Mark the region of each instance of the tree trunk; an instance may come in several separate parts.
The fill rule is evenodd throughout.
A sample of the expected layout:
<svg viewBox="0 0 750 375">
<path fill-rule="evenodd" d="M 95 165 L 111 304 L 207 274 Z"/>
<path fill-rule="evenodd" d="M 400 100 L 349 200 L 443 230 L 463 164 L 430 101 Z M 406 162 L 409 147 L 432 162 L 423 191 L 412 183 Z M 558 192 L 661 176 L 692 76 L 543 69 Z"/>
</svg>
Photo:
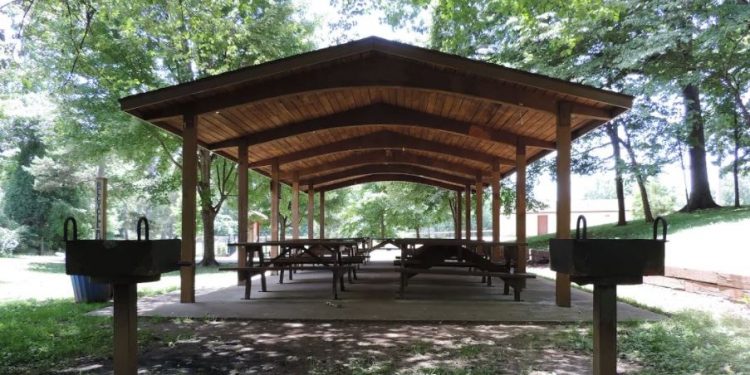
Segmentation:
<svg viewBox="0 0 750 375">
<path fill-rule="evenodd" d="M 454 233 L 458 233 L 459 221 L 460 213 L 457 212 L 457 205 L 454 199 L 450 198 L 447 198 L 453 221 L 454 229 Z"/>
<path fill-rule="evenodd" d="M 278 215 L 280 216 L 279 224 L 280 226 L 279 237 L 282 242 L 286 239 L 286 231 L 287 223 L 286 225 L 287 219 L 288 218 L 282 215 Z"/>
<path fill-rule="evenodd" d="M 616 192 L 618 207 L 618 217 L 617 226 L 622 226 L 627 224 L 625 210 L 624 187 L 622 173 L 622 166 L 624 163 L 621 156 L 620 142 L 617 130 L 618 130 L 618 125 L 608 124 L 606 127 L 606 131 L 609 136 L 613 149 L 615 177 Z"/>
<path fill-rule="evenodd" d="M 733 155 L 733 172 L 734 194 L 734 207 L 739 209 L 740 205 L 740 198 L 739 181 L 738 177 L 739 173 L 739 162 L 738 157 L 740 146 L 740 132 L 739 125 L 737 119 L 737 115 L 735 112 L 733 135 L 734 146 Z"/>
<path fill-rule="evenodd" d="M 646 188 L 645 181 L 640 173 L 636 174 L 636 178 L 640 193 L 643 207 L 643 211 L 645 220 L 648 223 L 654 222 L 654 219 L 649 200 L 648 195 Z"/>
<path fill-rule="evenodd" d="M 688 84 L 683 89 L 683 97 L 685 108 L 685 114 L 686 122 L 690 130 L 688 141 L 690 161 L 691 189 L 687 205 L 680 210 L 682 211 L 689 212 L 701 209 L 714 208 L 719 207 L 715 202 L 711 195 L 706 164 L 705 135 L 698 87 L 692 84 Z"/>
<path fill-rule="evenodd" d="M 201 218 L 203 225 L 204 252 L 203 259 L 199 264 L 205 266 L 219 265 L 215 259 L 214 244 L 214 219 L 218 211 L 213 210 L 211 199 L 211 171 L 212 157 L 209 150 L 203 148 L 199 148 L 198 153 L 198 165 L 199 173 L 198 190 Z"/>
<path fill-rule="evenodd" d="M 623 140 L 622 144 L 625 148 L 629 156 L 631 169 L 634 173 L 641 197 L 643 208 L 644 220 L 649 223 L 654 221 L 646 188 L 646 180 L 642 173 L 641 174 L 640 166 L 635 156 L 633 148 L 628 138 L 627 142 Z"/>
<path fill-rule="evenodd" d="M 384 213 L 381 213 L 380 218 L 380 236 L 381 238 L 385 238 L 386 237 L 385 232 L 385 224 Z"/>
<path fill-rule="evenodd" d="M 216 215 L 211 208 L 207 209 L 201 208 L 201 217 L 203 224 L 203 239 L 204 245 L 203 258 L 200 263 L 200 265 L 205 266 L 219 265 L 215 257 L 214 228 L 214 220 Z"/>
<path fill-rule="evenodd" d="M 416 234 L 416 238 L 420 238 L 420 227 L 418 226 L 415 227 Z"/>
</svg>

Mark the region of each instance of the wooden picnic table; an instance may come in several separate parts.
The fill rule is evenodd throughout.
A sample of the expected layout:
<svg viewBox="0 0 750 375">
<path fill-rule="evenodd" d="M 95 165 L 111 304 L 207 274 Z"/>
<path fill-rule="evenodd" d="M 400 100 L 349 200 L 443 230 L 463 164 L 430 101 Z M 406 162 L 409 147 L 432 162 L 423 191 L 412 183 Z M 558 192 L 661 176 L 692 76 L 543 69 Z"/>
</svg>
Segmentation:
<svg viewBox="0 0 750 375">
<path fill-rule="evenodd" d="M 491 286 L 493 277 L 498 277 L 504 281 L 504 294 L 509 294 L 511 286 L 514 291 L 514 299 L 519 302 L 521 290 L 525 287 L 525 279 L 536 277 L 528 273 L 515 273 L 514 266 L 517 251 L 504 251 L 504 262 L 500 263 L 492 262 L 489 250 L 498 247 L 511 247 L 515 248 L 526 244 L 514 242 L 500 242 L 457 239 L 411 238 L 385 239 L 382 243 L 391 243 L 399 247 L 401 251 L 401 256 L 394 264 L 401 276 L 399 293 L 402 298 L 409 278 L 421 273 L 428 274 L 451 275 L 464 275 L 481 276 L 481 280 Z M 431 267 L 450 267 L 454 269 L 434 269 Z M 460 267 L 467 268 L 464 270 L 455 269 Z"/>
<path fill-rule="evenodd" d="M 294 240 L 231 243 L 227 246 L 243 247 L 246 251 L 246 266 L 220 268 L 220 270 L 241 272 L 245 274 L 245 298 L 250 299 L 251 281 L 252 275 L 261 274 L 261 291 L 267 291 L 265 275 L 265 271 L 280 271 L 280 283 L 283 283 L 284 271 L 288 269 L 290 281 L 293 277 L 293 270 L 298 266 L 308 264 L 314 267 L 304 267 L 310 270 L 329 270 L 333 273 L 332 292 L 334 300 L 338 298 L 337 287 L 338 282 L 342 291 L 345 291 L 343 275 L 343 271 L 348 271 L 348 280 L 352 282 L 353 265 L 361 262 L 363 258 L 355 255 L 359 241 L 351 239 L 298 239 Z M 263 251 L 263 247 L 276 246 L 280 249 L 279 255 L 266 261 Z M 254 267 L 254 256 L 257 252 L 259 265 Z M 331 256 L 321 255 L 317 250 L 322 250 Z M 341 254 L 345 252 L 349 254 L 346 256 Z"/>
</svg>

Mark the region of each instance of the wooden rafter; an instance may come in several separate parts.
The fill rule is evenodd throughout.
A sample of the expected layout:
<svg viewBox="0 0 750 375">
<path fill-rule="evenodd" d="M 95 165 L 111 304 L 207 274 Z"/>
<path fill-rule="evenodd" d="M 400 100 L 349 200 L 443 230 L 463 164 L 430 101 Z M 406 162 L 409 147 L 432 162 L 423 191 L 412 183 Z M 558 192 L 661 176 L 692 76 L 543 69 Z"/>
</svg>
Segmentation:
<svg viewBox="0 0 750 375">
<path fill-rule="evenodd" d="M 508 131 L 500 130 L 411 109 L 384 103 L 377 103 L 346 111 L 289 124 L 231 139 L 212 144 L 208 147 L 213 150 L 237 146 L 242 142 L 247 142 L 250 146 L 258 144 L 318 131 L 356 126 L 379 125 L 390 125 L 408 127 L 415 127 L 448 132 L 481 140 L 501 143 L 515 146 L 520 141 L 530 146 L 551 149 L 555 148 L 554 142 L 516 134 Z"/>
<path fill-rule="evenodd" d="M 322 172 L 337 170 L 339 169 L 371 164 L 392 164 L 396 163 L 400 164 L 417 165 L 452 173 L 459 174 L 468 178 L 476 175 L 482 173 L 482 171 L 468 166 L 464 164 L 451 162 L 445 160 L 412 153 L 407 150 L 378 150 L 359 152 L 344 158 L 307 168 L 292 170 L 288 170 L 282 173 L 282 178 L 286 179 L 290 178 L 296 173 L 302 177 L 318 174 Z"/>
<path fill-rule="evenodd" d="M 350 178 L 319 186 L 315 186 L 315 190 L 326 191 L 334 190 L 355 185 L 374 182 L 394 181 L 416 183 L 432 186 L 454 191 L 462 189 L 464 188 L 462 186 L 417 176 L 402 174 L 372 174 L 374 175 L 357 176 L 353 176 Z"/>
<path fill-rule="evenodd" d="M 381 174 L 402 174 L 411 175 L 429 178 L 445 182 L 459 184 L 463 185 L 472 181 L 472 179 L 458 175 L 434 170 L 420 166 L 396 164 L 377 164 L 373 165 L 364 165 L 303 179 L 299 182 L 304 185 L 314 184 L 316 187 L 332 181 L 340 180 L 351 176 Z"/>
<path fill-rule="evenodd" d="M 280 155 L 250 163 L 251 168 L 270 165 L 275 158 L 281 165 L 296 161 L 315 157 L 336 152 L 355 150 L 382 149 L 409 149 L 420 150 L 433 153 L 445 154 L 455 157 L 491 164 L 496 162 L 513 165 L 515 161 L 482 152 L 419 138 L 391 131 L 383 131 L 317 146 L 303 150 Z"/>
</svg>

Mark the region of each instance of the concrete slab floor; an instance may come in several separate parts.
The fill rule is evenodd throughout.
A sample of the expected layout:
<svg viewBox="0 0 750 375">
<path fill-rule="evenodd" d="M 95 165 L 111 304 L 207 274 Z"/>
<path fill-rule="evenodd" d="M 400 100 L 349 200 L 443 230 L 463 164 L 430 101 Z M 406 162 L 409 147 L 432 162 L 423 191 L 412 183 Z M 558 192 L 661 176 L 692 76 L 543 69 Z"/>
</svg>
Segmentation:
<svg viewBox="0 0 750 375">
<path fill-rule="evenodd" d="M 280 285 L 278 276 L 267 276 L 267 292 L 260 292 L 260 280 L 253 278 L 251 300 L 244 300 L 244 286 L 233 286 L 197 295 L 195 304 L 181 304 L 177 294 L 141 299 L 139 303 L 139 315 L 145 316 L 199 318 L 313 321 L 388 321 L 433 322 L 554 323 L 592 321 L 592 294 L 576 289 L 572 289 L 572 308 L 557 307 L 554 302 L 554 282 L 544 279 L 529 279 L 522 295 L 522 302 L 515 302 L 512 295 L 504 295 L 502 280 L 494 280 L 492 287 L 480 282 L 480 278 L 471 276 L 417 275 L 410 280 L 403 299 L 397 299 L 398 275 L 388 263 L 372 262 L 358 270 L 358 279 L 352 283 L 346 282 L 346 291 L 339 293 L 339 300 L 331 300 L 331 273 L 326 271 L 299 271 L 293 275 L 293 280 L 286 279 Z M 618 321 L 663 319 L 662 315 L 623 303 L 618 303 Z M 108 314 L 107 309 L 98 314 Z"/>
</svg>

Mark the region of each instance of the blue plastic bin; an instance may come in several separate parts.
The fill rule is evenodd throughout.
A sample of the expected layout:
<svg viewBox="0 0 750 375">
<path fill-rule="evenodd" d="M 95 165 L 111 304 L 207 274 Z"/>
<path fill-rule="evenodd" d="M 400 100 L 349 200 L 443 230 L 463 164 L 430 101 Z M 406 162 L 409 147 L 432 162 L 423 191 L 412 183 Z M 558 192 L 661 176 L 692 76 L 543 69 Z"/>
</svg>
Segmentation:
<svg viewBox="0 0 750 375">
<path fill-rule="evenodd" d="M 105 284 L 94 282 L 89 276 L 75 275 L 71 275 L 74 292 L 75 300 L 78 303 L 103 302 L 109 301 L 112 293 L 110 284 Z"/>
</svg>

